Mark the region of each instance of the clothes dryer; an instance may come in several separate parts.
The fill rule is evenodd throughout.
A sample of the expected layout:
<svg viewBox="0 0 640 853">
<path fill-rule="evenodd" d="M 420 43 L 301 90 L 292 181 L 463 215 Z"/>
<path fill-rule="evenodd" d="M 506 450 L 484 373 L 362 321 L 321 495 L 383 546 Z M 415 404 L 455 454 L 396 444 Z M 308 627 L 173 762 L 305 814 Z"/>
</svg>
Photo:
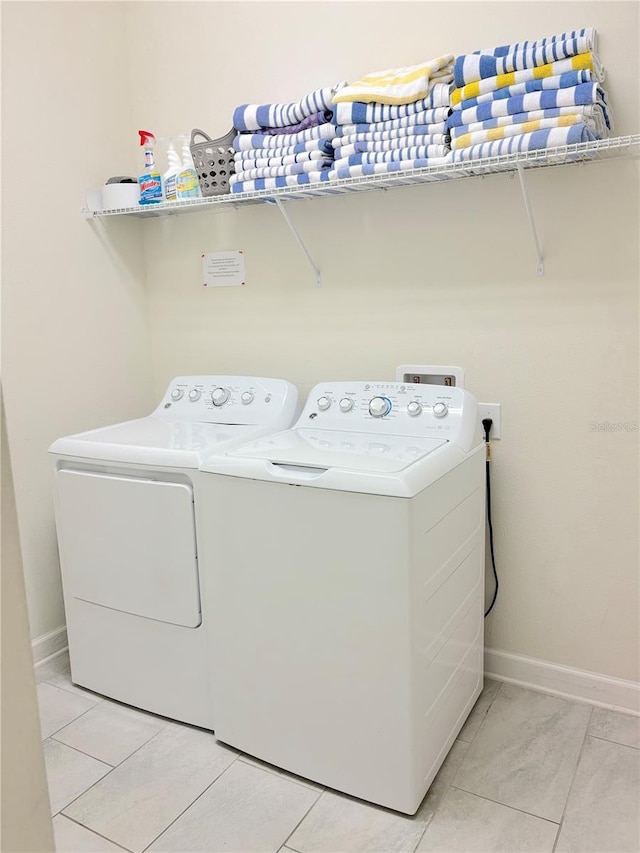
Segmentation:
<svg viewBox="0 0 640 853">
<path fill-rule="evenodd" d="M 146 417 L 59 439 L 49 448 L 54 460 L 55 506 L 72 679 L 76 684 L 145 710 L 206 728 L 213 728 L 214 716 L 211 695 L 209 653 L 203 629 L 209 617 L 202 596 L 196 509 L 201 500 L 198 469 L 202 456 L 289 426 L 297 413 L 297 389 L 285 380 L 234 376 L 184 376 L 173 379 L 156 410 Z M 201 513 L 208 526 L 216 524 L 217 510 Z"/>
<path fill-rule="evenodd" d="M 216 737 L 262 760 L 348 794 L 409 814 L 414 814 L 481 691 L 483 682 L 484 533 L 485 525 L 484 450 L 475 398 L 461 388 L 398 383 L 328 382 L 314 387 L 294 428 L 247 443 L 203 462 L 200 512 L 202 571 L 208 575 L 207 594 Z M 206 512 L 216 506 L 216 524 L 207 524 Z"/>
</svg>

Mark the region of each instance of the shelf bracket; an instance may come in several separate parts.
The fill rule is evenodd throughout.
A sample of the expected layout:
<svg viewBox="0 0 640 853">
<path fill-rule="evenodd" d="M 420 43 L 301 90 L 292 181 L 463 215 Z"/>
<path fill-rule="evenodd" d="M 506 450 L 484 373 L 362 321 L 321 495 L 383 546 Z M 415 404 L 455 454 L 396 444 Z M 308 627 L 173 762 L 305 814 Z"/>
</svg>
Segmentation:
<svg viewBox="0 0 640 853">
<path fill-rule="evenodd" d="M 533 240 L 537 263 L 536 272 L 537 276 L 543 276 L 545 272 L 544 265 L 544 261 L 537 234 L 533 212 L 528 194 L 524 176 L 524 170 L 521 163 L 517 163 L 516 165 L 522 193 L 530 228 Z"/>
<path fill-rule="evenodd" d="M 280 198 L 279 199 L 276 195 L 273 200 L 280 211 L 285 221 L 292 233 L 298 244 L 306 256 L 307 260 L 313 271 L 315 278 L 315 287 L 321 287 L 321 273 L 314 263 L 305 245 L 292 222 Z"/>
</svg>

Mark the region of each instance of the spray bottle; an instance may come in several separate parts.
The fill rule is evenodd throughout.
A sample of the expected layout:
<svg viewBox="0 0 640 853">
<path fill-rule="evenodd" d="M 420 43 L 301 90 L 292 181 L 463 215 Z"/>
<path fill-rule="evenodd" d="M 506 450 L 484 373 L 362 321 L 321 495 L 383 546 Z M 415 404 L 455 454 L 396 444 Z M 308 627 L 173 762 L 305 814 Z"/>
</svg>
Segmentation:
<svg viewBox="0 0 640 853">
<path fill-rule="evenodd" d="M 143 130 L 139 130 L 140 145 L 144 147 L 144 168 L 138 179 L 140 190 L 140 204 L 146 204 L 162 202 L 163 198 L 162 177 L 160 172 L 155 163 L 154 146 L 156 141 L 153 134 Z"/>
<path fill-rule="evenodd" d="M 182 171 L 183 165 L 177 152 L 172 139 L 169 139 L 167 145 L 167 158 L 169 166 L 163 177 L 164 183 L 165 199 L 168 201 L 174 201 L 177 197 L 176 183 L 178 174 Z"/>
<path fill-rule="evenodd" d="M 179 138 L 182 149 L 182 168 L 176 179 L 177 198 L 197 198 L 201 197 L 198 175 L 195 168 L 189 145 L 189 135 L 180 135 Z"/>
</svg>

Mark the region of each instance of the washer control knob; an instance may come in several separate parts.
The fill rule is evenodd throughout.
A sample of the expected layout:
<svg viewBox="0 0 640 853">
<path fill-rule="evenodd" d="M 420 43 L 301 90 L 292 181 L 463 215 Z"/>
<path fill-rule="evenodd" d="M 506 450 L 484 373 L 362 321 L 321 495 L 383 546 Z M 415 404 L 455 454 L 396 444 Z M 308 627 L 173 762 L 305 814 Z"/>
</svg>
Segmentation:
<svg viewBox="0 0 640 853">
<path fill-rule="evenodd" d="M 339 403 L 340 410 L 345 413 L 351 411 L 354 405 L 353 400 L 349 398 L 342 398 Z"/>
<path fill-rule="evenodd" d="M 391 410 L 391 401 L 386 397 L 377 396 L 371 399 L 369 403 L 369 413 L 374 417 L 385 417 Z"/>
<path fill-rule="evenodd" d="M 434 416 L 440 418 L 446 416 L 448 412 L 448 407 L 446 403 L 442 402 L 436 402 L 433 406 L 433 412 Z"/>
<path fill-rule="evenodd" d="M 415 401 L 410 401 L 407 407 L 407 411 L 408 415 L 414 417 L 420 415 L 422 412 L 422 406 L 419 402 Z"/>
<path fill-rule="evenodd" d="M 254 399 L 254 393 L 251 391 L 246 391 L 242 393 L 241 398 L 242 403 L 246 405 L 250 404 Z"/>
<path fill-rule="evenodd" d="M 189 391 L 189 400 L 193 402 L 194 402 L 200 399 L 201 395 L 201 390 L 196 388 L 194 388 Z"/>
<path fill-rule="evenodd" d="M 325 411 L 329 409 L 331 405 L 331 401 L 327 396 L 323 396 L 317 399 L 317 405 L 321 411 Z"/>
<path fill-rule="evenodd" d="M 219 407 L 225 404 L 229 398 L 229 391 L 225 388 L 221 387 L 217 387 L 211 392 L 211 396 L 212 402 L 215 406 Z"/>
<path fill-rule="evenodd" d="M 183 396 L 184 391 L 180 388 L 174 388 L 171 393 L 171 396 L 172 400 L 176 401 L 180 400 Z"/>
</svg>

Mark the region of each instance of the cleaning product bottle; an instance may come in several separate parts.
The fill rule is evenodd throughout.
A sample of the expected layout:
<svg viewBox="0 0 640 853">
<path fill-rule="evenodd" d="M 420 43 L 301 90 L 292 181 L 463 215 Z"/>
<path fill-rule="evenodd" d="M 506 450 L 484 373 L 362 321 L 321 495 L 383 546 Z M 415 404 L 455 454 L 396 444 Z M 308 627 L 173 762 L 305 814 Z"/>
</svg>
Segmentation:
<svg viewBox="0 0 640 853">
<path fill-rule="evenodd" d="M 176 186 L 178 174 L 182 171 L 183 165 L 174 145 L 173 139 L 169 139 L 167 146 L 167 158 L 169 166 L 163 177 L 164 183 L 164 192 L 166 201 L 172 201 L 177 199 L 177 190 Z"/>
<path fill-rule="evenodd" d="M 154 135 L 148 131 L 140 130 L 140 145 L 144 147 L 144 168 L 138 179 L 140 190 L 140 204 L 146 204 L 162 202 L 163 198 L 162 176 L 155 163 L 154 146 L 156 141 Z"/>
<path fill-rule="evenodd" d="M 195 168 L 189 145 L 189 136 L 185 134 L 179 136 L 182 149 L 182 168 L 177 177 L 176 183 L 177 199 L 188 198 L 197 198 L 201 197 L 198 175 Z"/>
</svg>

